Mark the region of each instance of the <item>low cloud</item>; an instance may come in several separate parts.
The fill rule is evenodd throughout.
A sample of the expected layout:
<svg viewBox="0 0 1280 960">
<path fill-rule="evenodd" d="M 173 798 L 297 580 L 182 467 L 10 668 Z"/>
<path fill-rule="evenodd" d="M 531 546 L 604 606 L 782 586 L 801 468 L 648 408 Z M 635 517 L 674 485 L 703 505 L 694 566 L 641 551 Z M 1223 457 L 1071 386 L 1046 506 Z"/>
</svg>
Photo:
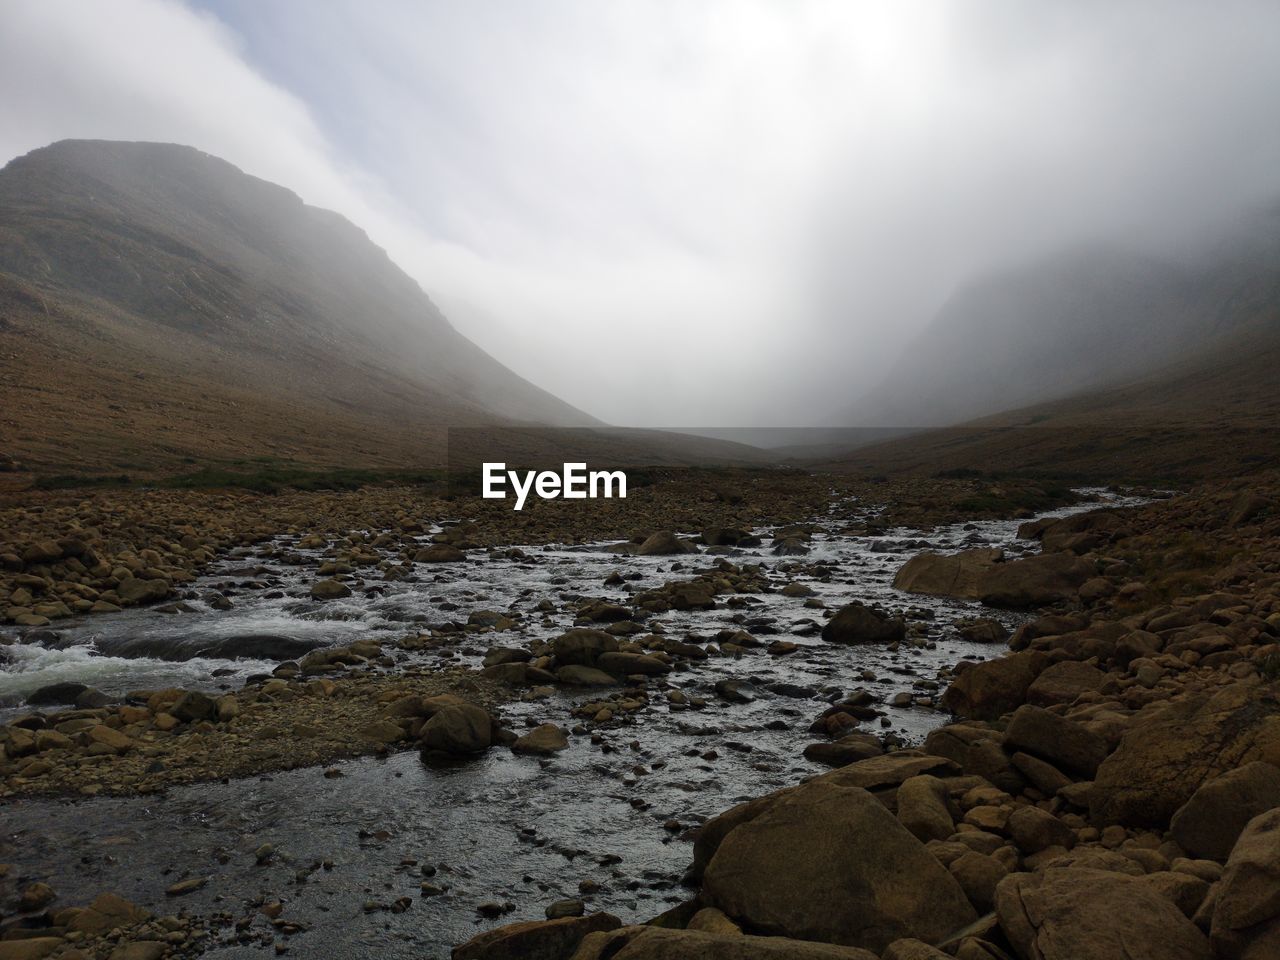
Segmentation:
<svg viewBox="0 0 1280 960">
<path fill-rule="evenodd" d="M 1280 7 L 1268 2 L 870 3 L 715 0 L 700 2 L 305 3 L 228 0 L 199 8 L 168 0 L 54 1 L 0 9 L 0 160 L 68 136 L 190 143 L 351 217 L 422 283 L 460 329 L 521 374 L 598 416 L 623 424 L 797 424 L 822 419 L 861 391 L 926 323 L 957 283 L 993 268 L 1094 238 L 1178 252 L 1242 210 L 1280 195 L 1280 126 L 1273 122 L 1280 81 Z"/>
</svg>

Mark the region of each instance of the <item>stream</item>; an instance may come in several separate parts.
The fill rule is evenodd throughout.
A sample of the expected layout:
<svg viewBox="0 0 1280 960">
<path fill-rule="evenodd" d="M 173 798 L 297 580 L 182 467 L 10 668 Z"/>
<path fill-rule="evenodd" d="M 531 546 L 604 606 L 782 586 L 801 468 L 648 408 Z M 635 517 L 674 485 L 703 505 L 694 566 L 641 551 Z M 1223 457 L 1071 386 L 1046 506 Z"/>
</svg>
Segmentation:
<svg viewBox="0 0 1280 960">
<path fill-rule="evenodd" d="M 838 532 L 876 511 L 845 502 L 819 518 L 806 556 L 775 556 L 765 544 L 725 552 L 730 563 L 760 563 L 776 587 L 797 579 L 833 610 L 854 599 L 904 613 L 927 629 L 918 642 L 889 647 L 828 645 L 817 636 L 823 613 L 777 591 L 757 594 L 746 605 L 655 616 L 669 635 L 705 642 L 726 627 L 799 644 L 789 656 L 711 657 L 650 683 L 660 693 L 626 725 L 570 737 L 570 748 L 547 760 L 496 749 L 466 765 L 429 769 L 413 751 L 343 762 L 341 777 L 328 778 L 317 768 L 173 788 L 160 796 L 14 801 L 5 805 L 0 858 L 54 887 L 71 904 L 108 889 L 162 913 L 249 913 L 265 899 L 285 902 L 283 917 L 306 928 L 283 941 L 260 916 L 242 936 L 220 930 L 211 958 L 257 957 L 280 941 L 295 955 L 340 958 L 447 958 L 450 947 L 497 923 L 543 918 L 548 903 L 573 897 L 634 923 L 688 898 L 679 878 L 691 860 L 690 829 L 729 807 L 826 769 L 801 758 L 811 721 L 830 703 L 860 687 L 874 694 L 885 717 L 861 728 L 915 742 L 947 716 L 931 707 L 938 671 L 962 659 L 998 656 L 1004 647 L 969 643 L 957 636 L 954 621 L 984 615 L 1014 628 L 1022 616 L 961 601 L 904 595 L 890 585 L 895 572 L 913 553 L 998 545 L 1013 555 L 1036 547 L 1015 537 L 1019 521 L 973 522 L 922 532 L 896 529 L 875 537 Z M 286 539 L 229 553 L 193 584 L 177 614 L 152 607 L 56 623 L 52 631 L 28 631 L 0 649 L 0 714 L 26 713 L 25 697 L 53 682 L 82 682 L 113 696 L 141 688 L 233 689 L 310 649 L 374 637 L 388 642 L 476 610 L 523 611 L 527 631 L 471 634 L 446 651 L 393 652 L 398 663 L 480 663 L 487 647 L 555 636 L 574 625 L 570 598 L 599 597 L 628 605 L 633 594 L 712 566 L 719 556 L 635 557 L 606 552 L 607 544 L 473 551 L 467 562 L 421 567 L 415 581 L 353 583 L 353 596 L 321 604 L 307 594 L 322 555 Z M 547 720 L 572 729 L 572 706 L 601 694 L 565 688 L 548 698 L 505 705 L 501 717 L 516 732 Z M 712 690 L 720 679 L 749 680 L 759 695 L 750 703 L 725 703 Z M 203 889 L 166 902 L 164 888 L 187 874 L 210 877 Z M 704 710 L 680 709 L 660 694 L 665 686 L 707 701 Z M 218 590 L 231 595 L 231 609 L 216 610 L 203 599 Z M 895 708 L 888 701 L 904 691 L 920 702 Z M 1116 507 L 1141 502 L 1091 491 Z M 276 852 L 261 865 L 254 853 L 265 843 Z M 1062 515 L 1098 505 L 1091 502 L 1047 514 Z M 625 579 L 618 586 L 601 585 L 616 570 Z M 423 897 L 424 879 L 445 891 Z M 544 598 L 553 600 L 555 612 L 534 611 Z"/>
</svg>

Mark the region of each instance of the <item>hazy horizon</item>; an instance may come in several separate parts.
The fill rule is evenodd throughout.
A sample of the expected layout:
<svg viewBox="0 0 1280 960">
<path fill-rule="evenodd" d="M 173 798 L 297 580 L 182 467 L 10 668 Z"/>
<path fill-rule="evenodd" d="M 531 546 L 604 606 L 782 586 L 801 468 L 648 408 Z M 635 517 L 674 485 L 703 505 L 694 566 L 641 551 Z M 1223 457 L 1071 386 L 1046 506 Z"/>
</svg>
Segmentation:
<svg viewBox="0 0 1280 960">
<path fill-rule="evenodd" d="M 870 389 L 955 292 L 981 277 L 1094 243 L 1175 259 L 1191 255 L 1249 211 L 1280 198 L 1280 126 L 1265 121 L 1280 83 L 1280 7 L 1264 3 L 951 4 L 727 3 L 670 4 L 502 3 L 464 9 L 441 3 L 330 4 L 129 0 L 116 4 L 57 2 L 0 7 L 0 79 L 24 95 L 0 101 L 0 163 L 61 138 L 152 140 L 190 144 L 349 217 L 419 282 L 459 330 L 520 375 L 600 419 L 623 426 L 791 426 L 834 422 L 848 402 Z"/>
</svg>

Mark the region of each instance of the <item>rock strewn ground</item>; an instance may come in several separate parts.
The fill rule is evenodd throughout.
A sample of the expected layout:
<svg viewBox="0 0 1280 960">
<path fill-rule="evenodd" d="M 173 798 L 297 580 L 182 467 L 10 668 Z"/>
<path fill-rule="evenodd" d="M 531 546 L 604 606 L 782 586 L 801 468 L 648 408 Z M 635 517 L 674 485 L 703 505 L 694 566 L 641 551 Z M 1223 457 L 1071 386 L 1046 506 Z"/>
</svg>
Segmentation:
<svg viewBox="0 0 1280 960">
<path fill-rule="evenodd" d="M 1040 603 L 1050 583 L 1058 603 L 1014 633 L 1008 657 L 959 665 L 943 702 L 962 717 L 934 731 L 920 749 L 879 753 L 874 745 L 852 762 L 806 783 L 740 805 L 702 826 L 690 878 L 699 891 L 691 901 L 643 926 L 587 933 L 545 956 L 577 960 L 624 956 L 640 958 L 818 956 L 1048 960 L 1260 959 L 1280 956 L 1280 637 L 1280 479 L 1273 475 L 1253 481 L 1211 485 L 1190 496 L 1133 511 L 1088 515 L 1026 529 L 1060 560 L 1000 576 Z M 519 956 L 538 924 L 457 949 L 454 957 L 487 960 Z M 933 582 L 972 588 L 973 578 L 939 576 Z M 1059 577 L 1078 558 L 1090 576 Z M 903 873 L 900 866 L 923 856 L 931 866 Z M 1010 602 L 1006 591 L 988 602 Z"/>
</svg>

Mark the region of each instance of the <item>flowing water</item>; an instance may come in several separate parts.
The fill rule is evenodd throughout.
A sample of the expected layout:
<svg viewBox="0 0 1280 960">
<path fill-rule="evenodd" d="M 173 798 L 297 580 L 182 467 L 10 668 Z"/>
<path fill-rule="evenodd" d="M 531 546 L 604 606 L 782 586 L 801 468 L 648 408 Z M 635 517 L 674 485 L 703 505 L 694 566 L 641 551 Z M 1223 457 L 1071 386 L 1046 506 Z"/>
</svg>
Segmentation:
<svg viewBox="0 0 1280 960">
<path fill-rule="evenodd" d="M 822 769 L 800 757 L 809 725 L 829 703 L 860 687 L 875 694 L 886 717 L 875 730 L 917 740 L 945 717 L 927 706 L 890 707 L 894 693 L 933 697 L 939 668 L 1002 651 L 960 640 L 955 620 L 990 615 L 1013 627 L 1019 616 L 960 601 L 908 596 L 892 589 L 892 576 L 908 556 L 924 548 L 945 552 L 990 545 L 1022 552 L 1014 521 L 979 522 L 919 532 L 895 529 L 880 536 L 847 536 L 837 532 L 863 513 L 846 503 L 819 519 L 808 556 L 774 556 L 766 546 L 732 550 L 731 563 L 759 563 L 777 586 L 798 579 L 833 609 L 855 599 L 906 612 L 929 628 L 920 645 L 840 647 L 824 644 L 816 634 L 822 619 L 799 598 L 761 592 L 747 606 L 661 615 L 667 635 L 706 640 L 722 628 L 745 629 L 766 642 L 783 637 L 801 645 L 791 656 L 771 657 L 761 649 L 737 658 L 709 658 L 651 684 L 659 693 L 626 725 L 572 738 L 569 749 L 546 761 L 499 750 L 459 767 L 427 768 L 413 752 L 345 762 L 340 778 L 324 778 L 318 768 L 171 789 L 161 797 L 13 801 L 5 807 L 0 854 L 75 902 L 100 890 L 113 890 L 157 910 L 248 914 L 264 899 L 285 901 L 284 917 L 307 928 L 288 940 L 291 953 L 324 957 L 446 957 L 450 946 L 498 923 L 541 918 L 546 904 L 587 892 L 588 907 L 641 921 L 688 897 L 678 880 L 692 858 L 687 829 L 740 801 L 795 782 Z M 0 651 L 0 705 L 14 713 L 28 694 L 54 681 L 81 681 L 109 694 L 174 685 L 208 690 L 231 689 L 308 649 L 372 637 L 390 641 L 475 610 L 524 611 L 529 632 L 465 635 L 452 650 L 394 654 L 406 664 L 439 660 L 478 664 L 488 646 L 557 635 L 573 623 L 566 599 L 585 596 L 617 600 L 709 567 L 718 557 L 627 557 L 594 547 L 526 547 L 430 568 L 414 582 L 367 581 L 347 599 L 319 604 L 306 594 L 321 554 L 284 541 L 230 555 L 200 578 L 179 614 L 144 608 L 57 624 L 56 633 L 33 632 Z M 571 707 L 600 693 L 564 691 L 548 699 L 506 705 L 501 717 L 515 731 L 546 720 L 572 728 Z M 270 926 L 261 918 L 247 932 L 253 943 L 223 943 L 210 956 L 254 956 L 272 942 Z M 758 694 L 751 703 L 725 703 L 712 692 L 717 679 L 749 680 Z M 202 890 L 166 905 L 163 889 L 187 874 L 210 877 Z M 660 695 L 664 685 L 707 700 L 702 710 L 679 709 Z M 233 608 L 216 611 L 199 599 L 217 588 L 232 594 Z M 445 893 L 420 897 L 420 884 L 427 875 Z M 508 912 L 483 920 L 476 908 L 490 902 Z M 277 854 L 260 865 L 253 852 L 269 842 Z M 614 570 L 629 578 L 615 588 L 601 585 Z M 558 613 L 534 612 L 542 599 L 552 599 Z"/>
</svg>

